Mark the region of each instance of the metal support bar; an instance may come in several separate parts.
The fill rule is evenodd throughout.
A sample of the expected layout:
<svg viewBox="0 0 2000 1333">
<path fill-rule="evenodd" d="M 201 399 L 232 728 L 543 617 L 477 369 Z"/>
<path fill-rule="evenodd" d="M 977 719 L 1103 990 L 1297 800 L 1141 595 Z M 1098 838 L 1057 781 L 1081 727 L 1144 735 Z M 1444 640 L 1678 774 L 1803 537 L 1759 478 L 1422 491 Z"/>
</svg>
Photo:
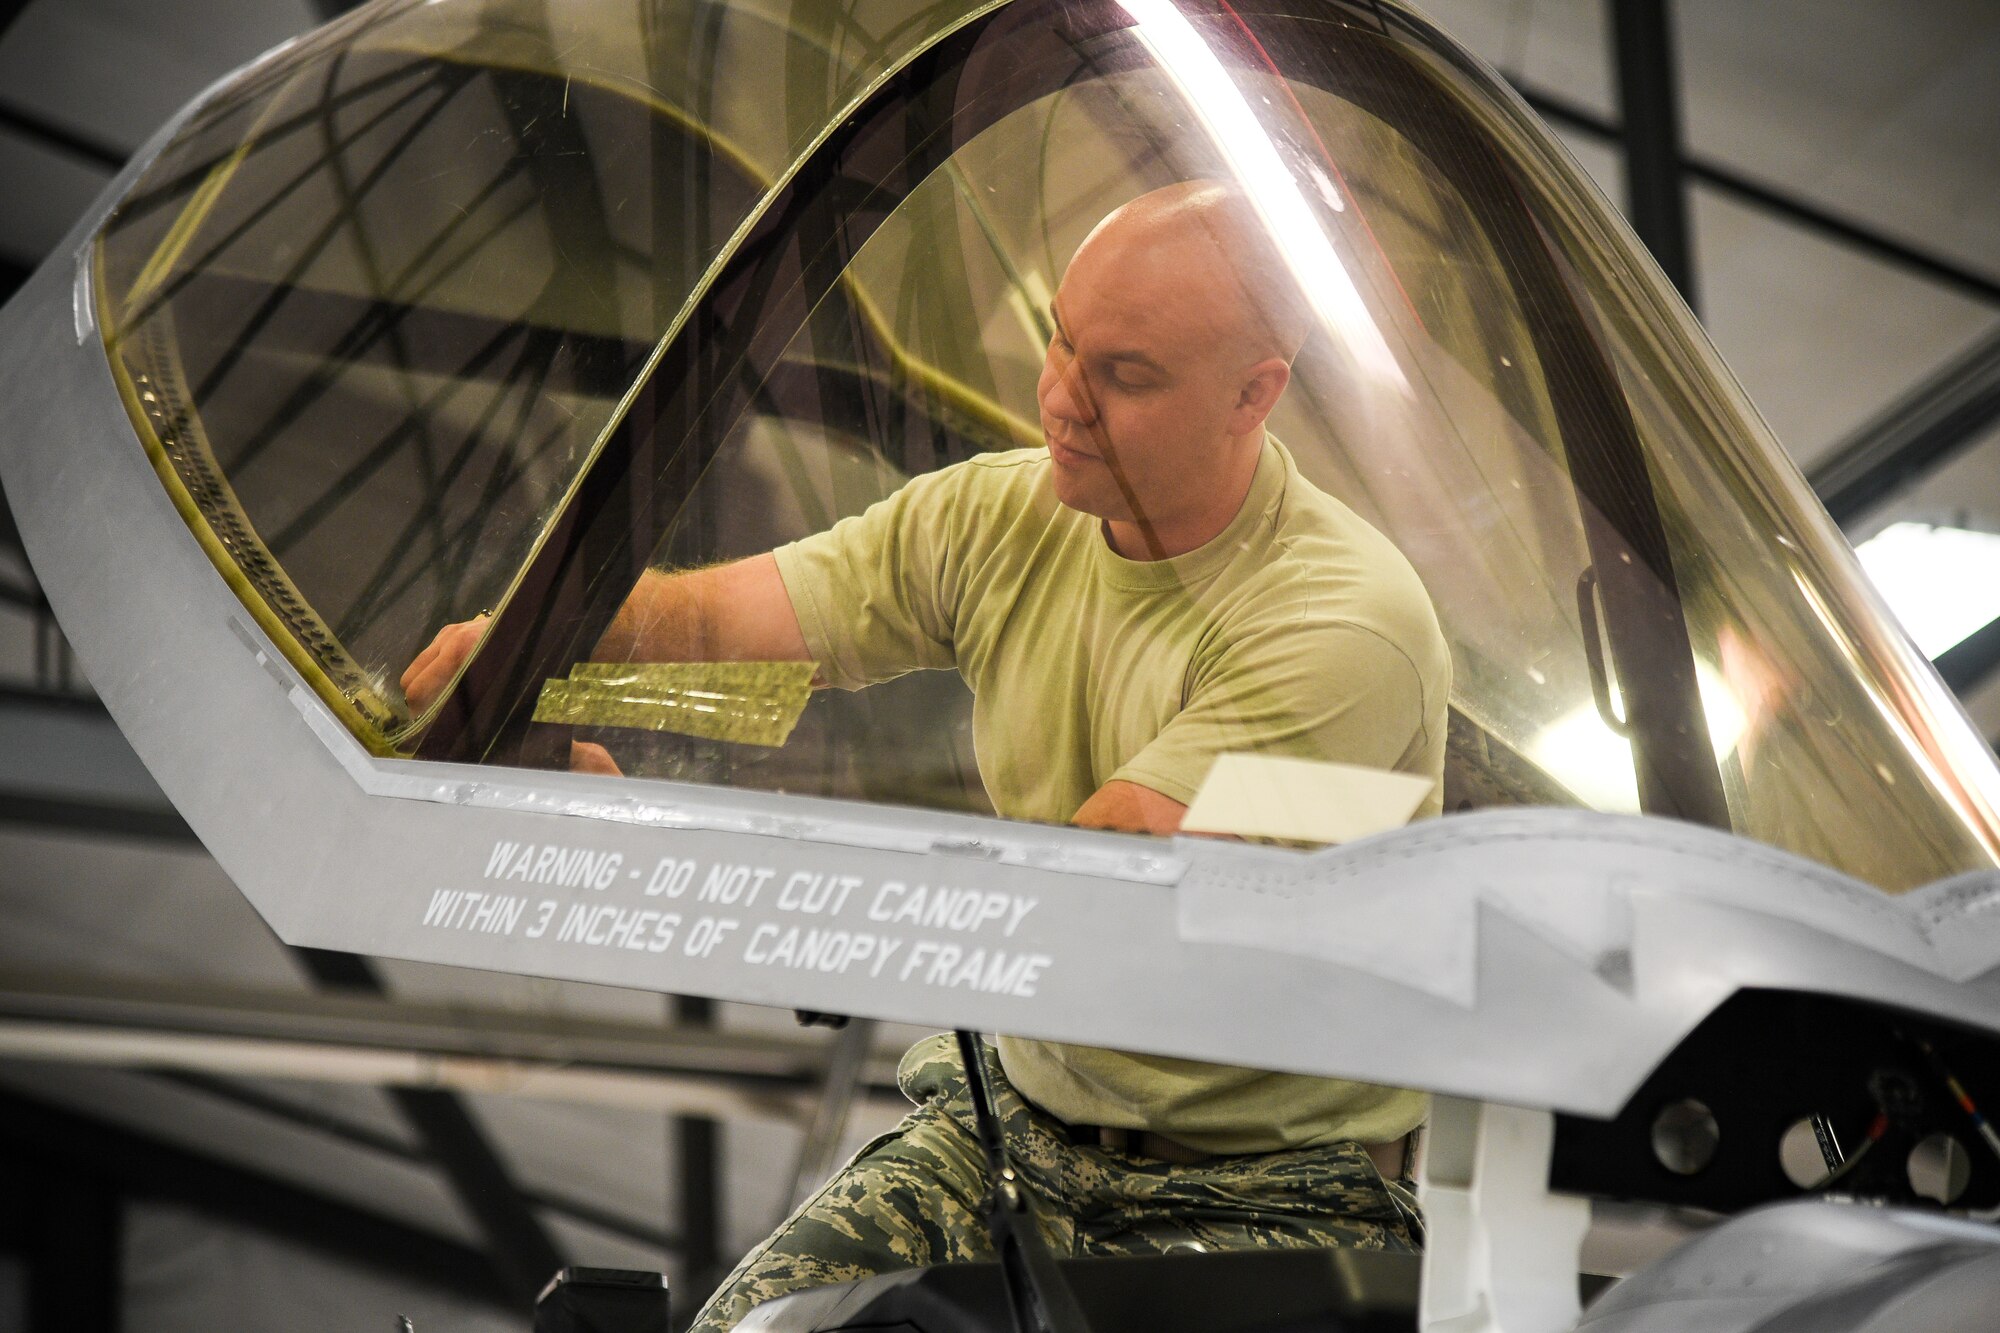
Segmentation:
<svg viewBox="0 0 2000 1333">
<path fill-rule="evenodd" d="M 1426 1218 L 1427 1237 L 1418 1326 L 1422 1333 L 1567 1333 L 1580 1316 L 1580 1249 L 1591 1218 L 1587 1199 L 1549 1194 L 1547 1184 L 1554 1138 L 1552 1113 L 1438 1096 L 1425 1138 L 1417 1192 Z"/>
<path fill-rule="evenodd" d="M 303 1187 L 111 1122 L 8 1091 L 0 1091 L 0 1149 L 31 1155 L 57 1169 L 95 1173 L 128 1196 L 169 1201 L 265 1234 L 269 1234 L 519 1315 L 522 1310 L 498 1284 L 485 1257 L 475 1249 L 383 1214 L 324 1196 Z"/>
<path fill-rule="evenodd" d="M 1676 61 L 1668 0 L 1608 0 L 1625 150 L 1627 211 L 1635 230 L 1692 309 L 1696 307 L 1694 275 L 1682 141 Z"/>
<path fill-rule="evenodd" d="M 1875 228 L 1841 216 L 1722 165 L 1694 155 L 1684 155 L 1683 167 L 1689 177 L 1723 194 L 1864 253 L 1869 257 L 1904 269 L 1971 298 L 2000 307 L 2000 278 L 1909 244 Z M 1622 141 L 1624 126 L 1557 95 L 1516 81 L 1514 86 L 1525 102 L 1547 121 L 1600 140 Z"/>
<path fill-rule="evenodd" d="M 4 578 L 0 578 L 0 602 L 37 615 L 46 614 L 46 603 L 39 591 L 29 586 L 19 584 Z"/>
<path fill-rule="evenodd" d="M 455 1093 L 437 1090 L 397 1088 L 388 1093 L 474 1217 L 487 1242 L 501 1276 L 518 1301 L 529 1308 L 546 1283 L 570 1261 L 513 1182 L 500 1153 Z"/>
<path fill-rule="evenodd" d="M 515 1188 L 499 1154 L 455 1094 L 431 1089 L 393 1088 L 387 1093 L 420 1137 L 433 1161 L 442 1169 L 487 1242 L 497 1275 L 518 1302 L 529 1309 L 546 1281 L 569 1262 L 541 1222 Z M 294 949 L 295 955 L 319 984 L 382 994 L 385 988 L 366 958 L 315 949 Z"/>
<path fill-rule="evenodd" d="M 117 1190 L 97 1171 L 84 1164 L 50 1162 L 37 1153 L 0 1142 L 0 1180 L 7 1182 L 0 1194 L 0 1209 L 9 1215 L 0 1225 L 12 1250 L 23 1258 L 26 1278 L 24 1333 L 118 1333 L 120 1297 L 120 1242 L 123 1202 Z"/>
<path fill-rule="evenodd" d="M 1842 440 L 1807 476 L 1837 524 L 1849 527 L 1887 498 L 1972 445 L 2000 423 L 2000 331 L 1985 338 Z"/>
<path fill-rule="evenodd" d="M 4 38 L 15 22 L 34 0 L 0 0 L 0 38 Z"/>
<path fill-rule="evenodd" d="M 1934 664 L 1948 687 L 1963 699 L 2000 668 L 2000 619 L 1989 623 L 1939 656 Z"/>
<path fill-rule="evenodd" d="M 421 1166 L 429 1164 L 421 1149 L 406 1144 L 402 1139 L 345 1118 L 309 1102 L 293 1100 L 235 1080 L 198 1074 L 170 1073 L 157 1075 L 160 1080 L 358 1148 L 402 1162 Z M 636 1220 L 582 1197 L 558 1191 L 522 1188 L 522 1194 L 536 1209 L 550 1212 L 641 1246 L 669 1253 L 678 1249 L 679 1239 L 644 1221 Z"/>
<path fill-rule="evenodd" d="M 195 836 L 151 779 L 101 705 L 93 699 L 67 692 L 0 686 L 0 821 L 90 833 L 109 833 L 193 845 Z"/>
<path fill-rule="evenodd" d="M 90 801 L 64 800 L 0 792 L 0 824 L 27 825 L 42 830 L 136 838 L 140 840 L 200 847 L 199 839 L 179 816 L 171 810 Z"/>
<path fill-rule="evenodd" d="M 824 1063 L 824 1045 L 811 1035 L 661 1031 L 657 1025 L 493 1009 L 417 1004 L 365 994 L 283 992 L 200 983 L 175 983 L 84 974 L 36 974 L 0 970 L 0 1022 L 73 1035 L 76 1045 L 99 1037 L 154 1041 L 149 1058 L 185 1068 L 197 1067 L 204 1044 L 230 1044 L 245 1058 L 237 1071 L 273 1077 L 307 1077 L 302 1066 L 280 1073 L 284 1053 L 325 1053 L 324 1071 L 345 1071 L 353 1081 L 379 1082 L 401 1070 L 434 1086 L 510 1087 L 526 1095 L 565 1096 L 620 1105 L 691 1106 L 713 1115 L 760 1117 L 801 1124 Z M 861 1077 L 866 1091 L 886 1107 L 903 1104 L 894 1087 L 895 1052 L 871 1051 Z M 638 1096 L 590 1095 L 589 1078 L 645 1080 L 659 1090 Z M 569 1090 L 544 1082 L 543 1075 L 577 1075 Z M 272 1055 L 268 1064 L 254 1063 L 260 1049 Z"/>
<path fill-rule="evenodd" d="M 703 1116 L 680 1116 L 672 1123 L 679 1202 L 678 1230 L 683 1239 L 682 1272 L 694 1298 L 687 1308 L 698 1308 L 726 1272 L 721 1249 L 721 1126 L 715 1119 Z M 676 1025 L 704 1030 L 713 1027 L 714 1002 L 701 997 L 675 996 L 672 1003 Z"/>
<path fill-rule="evenodd" d="M 129 156 L 129 151 L 90 135 L 59 124 L 34 111 L 0 101 L 0 130 L 10 131 L 71 158 L 110 173 L 122 168 Z"/>
<path fill-rule="evenodd" d="M 8 256 L 0 256 L 0 304 L 4 304 L 34 271 L 32 264 Z M 11 513 L 6 513 L 4 503 L 0 503 L 0 540 L 11 546 L 18 548 L 20 544 L 18 536 L 14 529 Z"/>
<path fill-rule="evenodd" d="M 702 1117 L 770 1113 L 773 1098 L 751 1098 L 706 1078 L 640 1071 L 595 1069 L 557 1063 L 374 1048 L 335 1041 L 308 1042 L 157 1031 L 143 1028 L 0 1018 L 0 1058 L 147 1070 L 173 1070 L 212 1076 L 272 1078 L 445 1094 L 482 1093 Z M 799 1111 L 785 1123 L 804 1120 L 804 1094 L 787 1103 Z"/>
<path fill-rule="evenodd" d="M 834 1036 L 824 1087 L 798 1156 L 790 1205 L 797 1208 L 832 1174 L 863 1076 L 877 1026 L 875 1020 L 852 1020 Z"/>
</svg>

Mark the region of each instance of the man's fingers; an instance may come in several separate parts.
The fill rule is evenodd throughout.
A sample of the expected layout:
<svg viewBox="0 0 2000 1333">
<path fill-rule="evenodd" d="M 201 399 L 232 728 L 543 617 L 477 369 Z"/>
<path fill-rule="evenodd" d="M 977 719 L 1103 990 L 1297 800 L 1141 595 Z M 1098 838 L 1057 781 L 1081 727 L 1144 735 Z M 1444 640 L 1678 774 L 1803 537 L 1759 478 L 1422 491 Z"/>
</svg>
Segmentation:
<svg viewBox="0 0 2000 1333">
<path fill-rule="evenodd" d="M 455 623 L 441 628 L 430 642 L 403 673 L 401 682 L 407 694 L 415 683 L 422 678 L 446 650 L 448 644 L 452 643 L 463 628 L 477 621 Z"/>
<path fill-rule="evenodd" d="M 413 711 L 421 712 L 429 706 L 457 672 L 475 647 L 491 616 L 483 615 L 444 627 L 403 673 L 400 684 Z"/>
<path fill-rule="evenodd" d="M 438 655 L 438 641 L 435 636 L 433 641 L 417 656 L 401 675 L 400 684 L 406 695 L 412 692 L 414 682 L 422 676 L 431 661 Z"/>
<path fill-rule="evenodd" d="M 572 741 L 570 767 L 572 771 L 599 774 L 610 776 L 623 776 L 622 771 L 605 748 L 595 743 Z"/>
</svg>

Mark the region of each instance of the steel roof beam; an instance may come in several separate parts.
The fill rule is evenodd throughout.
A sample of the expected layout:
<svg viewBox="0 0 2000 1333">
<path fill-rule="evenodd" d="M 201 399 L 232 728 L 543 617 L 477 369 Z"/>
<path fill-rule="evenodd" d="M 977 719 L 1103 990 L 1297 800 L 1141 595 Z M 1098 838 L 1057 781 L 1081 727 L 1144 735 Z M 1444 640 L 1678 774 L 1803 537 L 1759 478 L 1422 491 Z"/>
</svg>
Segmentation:
<svg viewBox="0 0 2000 1333">
<path fill-rule="evenodd" d="M 486 1241 L 496 1271 L 517 1302 L 530 1308 L 546 1282 L 568 1263 L 565 1255 L 515 1186 L 501 1154 L 455 1093 L 438 1089 L 397 1086 L 386 1092 L 444 1174 Z M 386 989 L 368 958 L 319 949 L 295 948 L 291 951 L 319 986 L 386 995 Z"/>
<path fill-rule="evenodd" d="M 684 1282 L 704 1298 L 728 1272 L 721 1248 L 722 1149 L 720 1124 L 710 1116 L 682 1115 L 673 1120 L 673 1140 L 679 1216 L 678 1228 L 683 1240 L 681 1255 Z M 714 1028 L 714 1003 L 704 997 L 674 996 L 671 1004 L 676 1027 L 708 1032 Z"/>
<path fill-rule="evenodd" d="M 783 1215 L 804 1203 L 831 1175 L 839 1163 L 838 1151 L 844 1140 L 858 1094 L 862 1091 L 864 1073 L 878 1025 L 874 1019 L 853 1019 L 836 1035 L 830 1055 L 821 1094 L 797 1158 L 792 1193 L 783 1207 Z"/>
<path fill-rule="evenodd" d="M 4 486 L 0 486 L 0 545 L 20 554 L 24 560 L 26 555 L 23 541 Z M 24 262 L 0 259 L 0 281 L 12 282 L 17 286 L 31 274 L 32 266 Z M 0 297 L 0 304 L 4 304 L 4 297 Z"/>
<path fill-rule="evenodd" d="M 0 0 L 0 38 L 4 38 L 15 22 L 34 0 Z"/>
<path fill-rule="evenodd" d="M 1668 0 L 1608 0 L 1616 82 L 1623 119 L 1622 141 L 1625 153 L 1627 214 L 1639 236 L 1691 309 L 1698 309 L 1688 214 L 1686 175 L 1684 170 L 1677 67 Z"/>
<path fill-rule="evenodd" d="M 174 811 L 93 801 L 58 799 L 0 791 L 0 822 L 52 833 L 99 835 L 197 847 L 201 844 L 185 822 Z"/>
<path fill-rule="evenodd" d="M 73 832 L 127 836 L 187 845 L 196 844 L 195 836 L 154 783 L 99 701 L 72 693 L 0 686 L 0 822 Z"/>
<path fill-rule="evenodd" d="M 33 264 L 10 256 L 0 256 L 0 304 L 4 303 L 27 279 L 33 272 Z M 0 542 L 18 548 L 20 544 L 11 513 L 0 503 Z"/>
<path fill-rule="evenodd" d="M 805 1123 L 810 1091 L 802 1087 L 780 1096 L 766 1082 L 750 1083 L 738 1077 L 613 1069 L 477 1055 L 447 1055 L 421 1050 L 395 1050 L 330 1040 L 304 1041 L 167 1031 L 146 1027 L 0 1017 L 0 1059 L 185 1073 L 198 1077 L 248 1077 L 405 1090 L 502 1094 L 515 1099 L 537 1099 L 701 1118 L 736 1117 L 777 1119 L 794 1126 Z M 905 1109 L 886 1089 L 870 1091 L 886 1109 Z"/>
<path fill-rule="evenodd" d="M 182 1072 L 158 1073 L 158 1079 L 272 1118 L 284 1124 L 319 1133 L 338 1142 L 412 1165 L 429 1166 L 429 1158 L 402 1140 L 313 1105 L 285 1098 L 230 1078 Z M 523 1197 L 538 1208 L 662 1253 L 678 1250 L 679 1240 L 652 1223 L 624 1216 L 589 1200 L 556 1191 L 522 1189 Z"/>
<path fill-rule="evenodd" d="M 0 1144 L 112 1182 L 129 1197 L 169 1201 L 252 1230 L 278 1237 L 520 1316 L 524 1310 L 496 1279 L 486 1257 L 476 1249 L 396 1219 L 135 1130 L 11 1091 L 0 1090 Z"/>
<path fill-rule="evenodd" d="M 109 1030 L 283 1044 L 299 1048 L 325 1045 L 359 1052 L 417 1055 L 438 1066 L 467 1056 L 518 1067 L 524 1074 L 542 1068 L 682 1079 L 722 1089 L 735 1103 L 729 1112 L 798 1123 L 828 1061 L 828 1044 L 819 1035 L 706 1031 L 582 1017 L 448 1005 L 427 1005 L 363 994 L 283 992 L 233 986 L 10 970 L 0 973 L 0 1019 L 69 1026 L 80 1033 Z M 894 1096 L 898 1049 L 883 1047 L 870 1050 L 860 1080 L 869 1091 Z"/>
<path fill-rule="evenodd" d="M 19 1255 L 25 1270 L 25 1298 L 15 1307 L 26 1319 L 20 1326 L 26 1333 L 120 1333 L 122 1294 L 119 1275 L 125 1207 L 119 1190 L 99 1173 L 73 1164 L 52 1162 L 36 1150 L 10 1144 L 0 1129 L 0 1176 L 7 1184 L 0 1192 L 0 1251 Z"/>
<path fill-rule="evenodd" d="M 38 112 L 9 102 L 0 101 L 0 127 L 70 158 L 108 173 L 115 172 L 123 166 L 130 155 L 130 150 L 52 120 Z"/>
<path fill-rule="evenodd" d="M 2000 620 L 1991 622 L 1939 656 L 1934 663 L 1945 683 L 1962 699 L 1989 678 L 2000 665 Z"/>
<path fill-rule="evenodd" d="M 1840 442 L 1807 476 L 1834 519 L 1845 528 L 1853 525 L 1880 503 L 1972 445 L 2000 423 L 2000 331 L 1985 338 Z"/>
<path fill-rule="evenodd" d="M 1742 203 L 1750 205 L 1977 300 L 2000 307 L 2000 279 L 1903 241 L 1885 232 L 1837 214 L 1693 153 L 1682 156 L 1685 175 Z M 1514 81 L 1516 91 L 1538 115 L 1551 123 L 1600 140 L 1619 142 L 1624 139 L 1624 126 L 1553 93 Z"/>
</svg>

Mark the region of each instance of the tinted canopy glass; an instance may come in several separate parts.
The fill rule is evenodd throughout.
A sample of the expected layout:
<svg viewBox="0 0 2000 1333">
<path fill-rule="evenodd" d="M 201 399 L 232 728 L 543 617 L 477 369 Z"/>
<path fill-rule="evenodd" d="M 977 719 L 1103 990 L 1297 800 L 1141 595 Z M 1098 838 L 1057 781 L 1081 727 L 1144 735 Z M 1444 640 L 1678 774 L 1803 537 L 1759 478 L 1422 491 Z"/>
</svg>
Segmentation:
<svg viewBox="0 0 2000 1333">
<path fill-rule="evenodd" d="M 1066 822 L 1119 782 L 1186 805 L 1225 756 L 1273 782 L 1271 760 L 1398 770 L 1430 783 L 1418 812 L 1535 803 L 1661 814 L 1735 830 L 1898 890 L 1994 862 L 1993 759 L 1862 580 L 1848 550 L 1684 311 L 1575 167 L 1494 79 L 1419 18 L 1384 4 L 1036 3 L 990 7 L 442 4 L 371 11 L 258 73 L 199 115 L 110 223 L 101 246 L 106 335 L 161 473 L 237 588 L 371 745 L 419 757 L 560 766 Z M 415 703 L 397 682 L 457 622 Z"/>
</svg>

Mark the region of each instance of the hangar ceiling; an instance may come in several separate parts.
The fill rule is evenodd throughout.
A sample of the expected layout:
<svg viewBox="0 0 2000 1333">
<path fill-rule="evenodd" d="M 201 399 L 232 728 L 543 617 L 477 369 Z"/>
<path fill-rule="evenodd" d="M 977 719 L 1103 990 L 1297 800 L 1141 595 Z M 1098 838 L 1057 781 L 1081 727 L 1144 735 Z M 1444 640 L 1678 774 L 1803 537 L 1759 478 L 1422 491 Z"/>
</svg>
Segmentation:
<svg viewBox="0 0 2000 1333">
<path fill-rule="evenodd" d="M 125 1317 L 151 1329 L 274 1322 L 349 1328 L 405 1310 L 449 1328 L 519 1327 L 509 1257 L 543 1242 L 582 1262 L 710 1270 L 759 1236 L 830 1143 L 810 1136 L 816 1092 L 844 1058 L 861 1094 L 841 1139 L 851 1144 L 894 1115 L 889 1072 L 908 1031 L 877 1031 L 867 1045 L 794 1026 L 789 1015 L 550 982 L 305 956 L 279 945 L 172 813 L 101 713 L 38 600 L 32 573 L 0 520 L 0 1021 L 0 1165 L 32 1153 L 142 1204 L 124 1215 Z M 1984 0 L 1907 2 L 1678 0 L 1673 5 L 1694 302 L 1725 358 L 1854 540 L 1909 520 L 2000 533 L 2000 86 L 2000 10 Z M 125 157 L 202 86 L 349 5 L 337 0 L 0 0 L 0 288 L 43 260 Z M 1514 81 L 1614 201 L 1626 198 L 1626 156 L 1608 0 L 1429 0 L 1426 11 Z M 1960 693 L 1986 735 L 2000 735 L 2000 643 L 1960 658 Z M 0 1217 L 0 1304 L 7 1288 L 7 1220 Z M 384 1090 L 426 1082 L 429 1100 Z"/>
</svg>

